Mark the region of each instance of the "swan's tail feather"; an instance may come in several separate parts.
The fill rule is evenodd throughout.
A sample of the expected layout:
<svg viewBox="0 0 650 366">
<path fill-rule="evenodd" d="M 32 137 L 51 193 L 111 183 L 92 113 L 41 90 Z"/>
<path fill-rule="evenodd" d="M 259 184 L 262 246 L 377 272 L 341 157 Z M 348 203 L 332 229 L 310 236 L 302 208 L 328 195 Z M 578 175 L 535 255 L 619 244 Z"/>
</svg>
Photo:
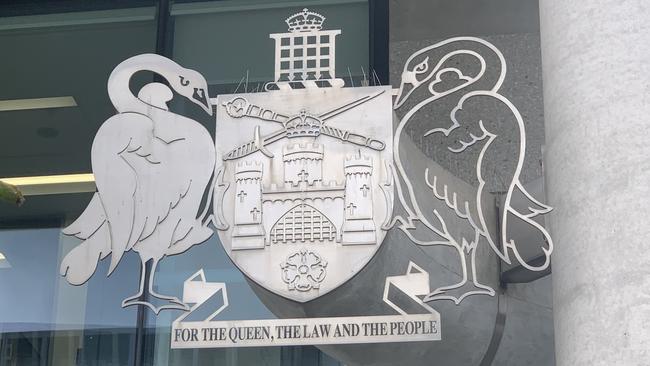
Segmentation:
<svg viewBox="0 0 650 366">
<path fill-rule="evenodd" d="M 525 268 L 532 271 L 539 271 L 547 269 L 550 265 L 551 255 L 553 248 L 553 243 L 550 235 L 543 225 L 531 217 L 513 210 L 508 210 L 505 217 L 507 225 L 511 226 L 516 223 L 517 233 L 503 233 L 504 236 L 508 235 L 505 244 L 506 250 L 510 249 L 520 264 Z M 502 229 L 506 230 L 506 224 Z M 521 244 L 525 244 L 524 248 Z"/>
<path fill-rule="evenodd" d="M 106 257 L 111 253 L 110 236 L 108 225 L 105 221 L 94 232 L 79 245 L 70 251 L 64 258 L 60 267 L 60 274 L 65 277 L 70 284 L 76 285 L 80 285 L 84 283 L 94 274 L 98 262 Z"/>
<path fill-rule="evenodd" d="M 172 236 L 172 240 L 166 254 L 171 255 L 179 254 L 187 250 L 191 247 L 202 243 L 208 240 L 215 232 L 206 224 L 204 226 L 198 219 L 193 225 L 179 220 L 179 226 L 178 224 Z"/>
<path fill-rule="evenodd" d="M 85 240 L 94 234 L 102 225 L 106 220 L 105 211 L 98 193 L 95 193 L 87 207 L 80 217 L 62 231 L 65 235 L 72 236 Z"/>
<path fill-rule="evenodd" d="M 513 192 L 512 196 L 520 198 L 517 200 L 518 204 L 517 207 L 513 207 L 513 209 L 525 216 L 529 218 L 534 218 L 534 217 L 546 214 L 552 211 L 552 207 L 541 202 L 534 198 L 529 191 L 518 182 L 513 188 Z M 515 201 L 513 200 L 511 203 Z"/>
</svg>

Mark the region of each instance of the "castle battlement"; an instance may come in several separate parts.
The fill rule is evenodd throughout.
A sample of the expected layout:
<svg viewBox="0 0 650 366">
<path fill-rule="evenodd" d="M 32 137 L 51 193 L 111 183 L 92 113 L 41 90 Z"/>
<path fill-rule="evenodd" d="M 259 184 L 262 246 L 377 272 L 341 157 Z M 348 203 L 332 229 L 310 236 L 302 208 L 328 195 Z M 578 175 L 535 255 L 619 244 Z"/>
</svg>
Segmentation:
<svg viewBox="0 0 650 366">
<path fill-rule="evenodd" d="M 293 144 L 288 144 L 283 147 L 283 158 L 284 162 L 287 162 L 305 159 L 314 160 L 322 160 L 324 148 L 322 144 L 314 143 L 297 143 Z"/>
<path fill-rule="evenodd" d="M 343 185 L 334 180 L 327 182 L 316 181 L 311 185 L 306 185 L 303 189 L 299 190 L 302 192 L 317 191 L 322 191 L 343 190 L 345 187 L 344 183 Z M 296 193 L 296 186 L 289 183 L 279 184 L 273 183 L 269 185 L 264 185 L 262 189 L 263 194 L 284 193 Z"/>
<path fill-rule="evenodd" d="M 235 167 L 235 180 L 239 182 L 239 181 L 252 180 L 261 180 L 262 177 L 263 167 L 262 163 L 255 161 L 246 161 L 237 163 Z"/>
<path fill-rule="evenodd" d="M 243 161 L 237 163 L 235 169 L 237 174 L 238 173 L 244 171 L 257 171 L 261 172 L 263 168 L 263 164 L 261 162 L 255 161 Z"/>
<path fill-rule="evenodd" d="M 359 150 L 358 153 L 347 157 L 344 162 L 344 169 L 346 175 L 355 174 L 372 174 L 372 158 L 368 156 L 362 155 Z"/>
</svg>

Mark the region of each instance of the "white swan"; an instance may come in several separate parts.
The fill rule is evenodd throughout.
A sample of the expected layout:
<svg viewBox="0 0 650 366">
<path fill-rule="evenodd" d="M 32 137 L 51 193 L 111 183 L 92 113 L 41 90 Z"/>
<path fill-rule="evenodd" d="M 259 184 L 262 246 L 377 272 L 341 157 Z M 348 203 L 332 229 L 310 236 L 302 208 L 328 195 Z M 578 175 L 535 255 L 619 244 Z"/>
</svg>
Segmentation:
<svg viewBox="0 0 650 366">
<path fill-rule="evenodd" d="M 400 121 L 395 134 L 395 164 L 399 181 L 398 194 L 405 214 L 396 216 L 393 221 L 411 240 L 420 245 L 448 245 L 458 250 L 463 274 L 459 283 L 439 288 L 425 297 L 424 301 L 446 299 L 459 303 L 468 296 L 481 294 L 493 296 L 495 292 L 491 287 L 480 283 L 477 277 L 475 261 L 476 248 L 482 237 L 503 261 L 511 264 L 513 255 L 522 266 L 530 270 L 539 271 L 548 268 L 553 245 L 550 235 L 538 221 L 538 217 L 552 211 L 550 207 L 538 201 L 527 192 L 520 180 L 526 149 L 526 136 L 523 118 L 515 106 L 498 92 L 506 75 L 505 59 L 499 50 L 489 42 L 476 37 L 455 37 L 422 49 L 410 56 L 405 65 L 395 106 L 398 110 L 410 98 L 413 106 Z M 441 161 L 476 159 L 475 179 L 479 182 L 474 197 L 463 200 L 453 187 L 440 184 L 435 172 L 414 170 L 400 154 L 399 143 L 409 124 L 425 121 L 432 127 L 423 136 L 431 146 L 445 146 L 447 150 L 435 155 Z M 506 192 L 500 219 L 500 227 L 487 223 L 486 218 L 496 207 L 485 204 L 485 180 L 499 169 L 499 178 L 506 183 Z M 529 236 L 537 240 L 540 264 L 527 262 L 520 253 L 521 246 L 509 229 L 516 220 Z M 419 204 L 410 179 L 423 179 L 431 190 L 428 205 Z M 445 207 L 456 214 L 445 222 L 435 208 L 432 216 L 422 212 L 421 207 Z M 446 227 L 450 223 L 456 226 L 469 224 L 474 228 L 472 235 L 452 235 Z M 519 143 L 511 159 L 497 161 L 497 155 L 511 146 L 510 138 Z M 513 207 L 514 196 L 521 198 L 525 205 Z M 471 153 L 479 150 L 478 159 Z M 415 232 L 428 234 L 425 238 Z"/>
<path fill-rule="evenodd" d="M 153 279 L 158 261 L 167 256 L 181 253 L 194 245 L 206 241 L 213 233 L 205 221 L 206 209 L 199 212 L 204 194 L 210 183 L 215 163 L 215 146 L 209 132 L 196 121 L 168 111 L 167 103 L 174 96 L 169 87 L 160 83 L 151 83 L 142 88 L 136 98 L 129 89 L 129 80 L 137 71 L 152 71 L 164 77 L 175 91 L 200 106 L 211 116 L 212 112 L 205 79 L 195 71 L 183 68 L 171 60 L 155 54 L 143 54 L 128 59 L 118 65 L 110 75 L 108 83 L 109 96 L 118 113 L 104 122 L 98 131 L 93 142 L 91 157 L 97 188 L 97 192 L 82 215 L 62 232 L 85 240 L 63 259 L 59 272 L 73 285 L 83 284 L 93 275 L 99 260 L 111 255 L 109 274 L 114 270 L 125 252 L 131 250 L 138 252 L 142 262 L 139 292 L 123 301 L 123 306 L 138 305 L 148 306 L 157 313 L 163 309 L 188 309 L 178 298 L 159 294 L 153 290 Z M 145 300 L 144 291 L 151 297 L 164 301 L 163 306 L 156 306 Z M 145 264 L 152 260 L 151 275 L 145 284 Z"/>
</svg>

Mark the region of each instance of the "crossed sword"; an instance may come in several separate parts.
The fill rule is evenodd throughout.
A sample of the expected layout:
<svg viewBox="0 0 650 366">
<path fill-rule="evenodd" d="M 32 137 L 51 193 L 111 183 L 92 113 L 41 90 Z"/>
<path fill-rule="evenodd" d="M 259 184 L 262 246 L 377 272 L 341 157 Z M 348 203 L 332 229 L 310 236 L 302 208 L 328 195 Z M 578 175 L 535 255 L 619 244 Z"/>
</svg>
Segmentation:
<svg viewBox="0 0 650 366">
<path fill-rule="evenodd" d="M 379 92 L 362 97 L 326 112 L 315 116 L 310 115 L 303 111 L 298 115 L 286 116 L 253 104 L 243 97 L 238 97 L 223 103 L 227 113 L 234 118 L 250 117 L 282 124 L 283 128 L 261 137 L 260 126 L 255 126 L 253 140 L 234 149 L 224 156 L 222 160 L 235 160 L 259 151 L 271 159 L 274 155 L 265 147 L 289 135 L 286 126 L 286 122 L 293 119 L 311 117 L 320 122 L 320 131 L 314 137 L 321 134 L 379 151 L 385 148 L 385 142 L 342 129 L 325 125 L 324 121 L 358 106 L 381 95 L 384 91 Z"/>
</svg>

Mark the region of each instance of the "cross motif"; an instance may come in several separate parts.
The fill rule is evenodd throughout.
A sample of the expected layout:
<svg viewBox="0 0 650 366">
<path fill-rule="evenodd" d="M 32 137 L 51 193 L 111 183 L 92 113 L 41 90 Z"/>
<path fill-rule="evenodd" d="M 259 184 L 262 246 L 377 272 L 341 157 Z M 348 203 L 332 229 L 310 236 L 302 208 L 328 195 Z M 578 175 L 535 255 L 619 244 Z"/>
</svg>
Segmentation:
<svg viewBox="0 0 650 366">
<path fill-rule="evenodd" d="M 304 170 L 300 170 L 302 171 L 297 175 L 301 178 L 301 181 L 307 181 L 307 177 L 310 175 Z"/>
<path fill-rule="evenodd" d="M 260 214 L 260 211 L 256 208 L 258 207 L 254 207 L 250 212 L 251 213 L 253 217 L 253 221 L 257 221 L 257 216 L 259 212 Z"/>
<path fill-rule="evenodd" d="M 242 190 L 243 191 L 240 191 L 237 195 L 240 199 L 240 203 L 243 203 L 244 201 L 244 199 L 247 194 L 247 193 Z"/>
<path fill-rule="evenodd" d="M 350 203 L 347 207 L 349 211 L 349 215 L 352 216 L 354 215 L 354 209 L 358 208 L 357 207 L 357 206 L 353 204 L 355 203 Z"/>
<path fill-rule="evenodd" d="M 369 189 L 370 189 L 365 183 L 364 185 L 360 187 L 361 192 L 362 190 L 363 196 L 363 197 L 367 197 Z"/>
</svg>

